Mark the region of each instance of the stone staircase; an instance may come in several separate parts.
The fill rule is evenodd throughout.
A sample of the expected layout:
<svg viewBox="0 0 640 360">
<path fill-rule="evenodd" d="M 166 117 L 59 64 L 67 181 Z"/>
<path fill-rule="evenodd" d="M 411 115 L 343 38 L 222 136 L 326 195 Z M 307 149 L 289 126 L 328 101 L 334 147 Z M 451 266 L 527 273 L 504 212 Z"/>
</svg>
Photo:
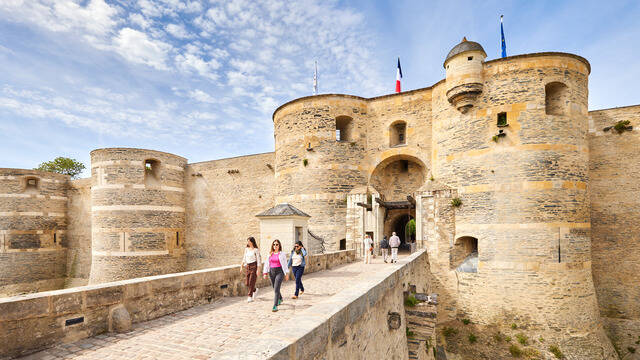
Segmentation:
<svg viewBox="0 0 640 360">
<path fill-rule="evenodd" d="M 435 332 L 437 313 L 437 308 L 436 304 L 428 302 L 421 302 L 412 307 L 405 306 L 406 325 L 408 329 L 408 333 L 413 335 L 407 336 L 408 348 L 409 353 L 408 358 L 414 360 L 435 360 L 436 331 Z M 416 298 L 421 298 L 420 294 L 416 294 Z"/>
</svg>

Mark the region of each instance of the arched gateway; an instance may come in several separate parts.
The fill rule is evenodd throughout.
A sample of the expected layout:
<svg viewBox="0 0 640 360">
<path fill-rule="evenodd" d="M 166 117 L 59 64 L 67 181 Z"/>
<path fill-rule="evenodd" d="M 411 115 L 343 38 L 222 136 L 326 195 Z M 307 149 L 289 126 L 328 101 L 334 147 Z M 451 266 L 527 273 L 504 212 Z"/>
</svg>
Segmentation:
<svg viewBox="0 0 640 360">
<path fill-rule="evenodd" d="M 352 244 L 356 249 L 360 248 L 359 242 L 365 234 L 371 235 L 377 247 L 384 234 L 389 238 L 394 231 L 401 239 L 401 249 L 409 250 L 411 243 L 415 242 L 415 229 L 416 207 L 413 194 L 424 184 L 427 174 L 427 169 L 423 161 L 414 156 L 403 154 L 386 157 L 376 165 L 370 173 L 367 186 L 354 189 L 348 196 L 347 227 L 347 242 Z"/>
</svg>

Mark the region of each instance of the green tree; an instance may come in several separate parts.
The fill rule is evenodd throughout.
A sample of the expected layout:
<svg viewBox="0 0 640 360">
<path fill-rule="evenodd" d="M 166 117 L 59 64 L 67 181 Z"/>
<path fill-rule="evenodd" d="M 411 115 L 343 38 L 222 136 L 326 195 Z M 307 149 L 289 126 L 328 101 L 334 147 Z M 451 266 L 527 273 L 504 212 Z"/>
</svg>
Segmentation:
<svg viewBox="0 0 640 360">
<path fill-rule="evenodd" d="M 74 159 L 62 157 L 58 157 L 51 161 L 41 163 L 35 170 L 45 171 L 58 173 L 68 175 L 72 178 L 76 178 L 85 168 L 84 164 Z"/>
<path fill-rule="evenodd" d="M 406 225 L 405 232 L 406 232 L 408 236 L 414 236 L 416 233 L 416 226 L 415 219 L 411 219 Z"/>
</svg>

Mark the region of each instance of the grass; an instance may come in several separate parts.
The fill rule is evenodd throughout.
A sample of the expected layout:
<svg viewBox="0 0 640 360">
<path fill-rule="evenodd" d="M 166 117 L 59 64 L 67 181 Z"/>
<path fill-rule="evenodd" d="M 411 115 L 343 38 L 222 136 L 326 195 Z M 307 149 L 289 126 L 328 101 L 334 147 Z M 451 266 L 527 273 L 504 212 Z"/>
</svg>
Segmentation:
<svg viewBox="0 0 640 360">
<path fill-rule="evenodd" d="M 544 343 L 544 341 L 545 341 L 543 337 L 540 337 L 538 340 L 539 342 Z"/>
<path fill-rule="evenodd" d="M 416 299 L 414 294 L 412 293 L 411 292 L 405 301 L 405 306 L 410 307 L 415 307 L 419 302 L 420 301 Z"/>
<path fill-rule="evenodd" d="M 511 329 L 515 329 L 513 330 L 517 329 L 517 325 L 514 323 L 511 324 Z"/>
<path fill-rule="evenodd" d="M 466 318 L 464 319 L 462 319 L 463 324 L 466 325 L 470 324 L 470 319 Z"/>
<path fill-rule="evenodd" d="M 523 345 L 527 345 L 528 339 L 528 338 L 525 334 L 521 333 L 519 333 L 515 335 L 515 336 L 518 342 Z"/>
<path fill-rule="evenodd" d="M 563 353 L 561 351 L 558 346 L 554 345 L 552 345 L 549 347 L 549 351 L 558 359 L 563 359 L 565 358 Z"/>
<path fill-rule="evenodd" d="M 456 208 L 461 206 L 462 204 L 462 200 L 460 198 L 456 197 L 451 200 L 451 205 Z"/>
<path fill-rule="evenodd" d="M 509 336 L 507 336 L 503 339 L 507 342 L 511 342 L 512 338 Z"/>
<path fill-rule="evenodd" d="M 442 330 L 442 335 L 448 338 L 452 336 L 457 335 L 458 331 L 457 329 L 449 327 L 444 327 Z"/>
<path fill-rule="evenodd" d="M 308 164 L 308 159 L 303 159 L 303 165 L 306 167 Z"/>
<path fill-rule="evenodd" d="M 492 138 L 492 141 L 496 142 L 497 144 L 499 137 L 496 135 L 495 134 Z"/>
<path fill-rule="evenodd" d="M 493 339 L 497 342 L 500 343 L 505 340 L 505 338 L 503 334 L 499 332 L 498 332 L 493 335 Z"/>
<path fill-rule="evenodd" d="M 473 344 L 474 343 L 477 341 L 477 336 L 475 334 L 471 333 L 468 336 L 468 338 L 469 342 Z"/>
<path fill-rule="evenodd" d="M 525 348 L 523 352 L 526 357 L 530 359 L 540 359 L 541 354 L 540 353 L 537 349 L 531 348 Z"/>
<path fill-rule="evenodd" d="M 522 356 L 523 355 L 523 351 L 517 345 L 513 344 L 509 347 L 509 351 L 512 356 L 513 357 L 518 358 Z"/>
</svg>

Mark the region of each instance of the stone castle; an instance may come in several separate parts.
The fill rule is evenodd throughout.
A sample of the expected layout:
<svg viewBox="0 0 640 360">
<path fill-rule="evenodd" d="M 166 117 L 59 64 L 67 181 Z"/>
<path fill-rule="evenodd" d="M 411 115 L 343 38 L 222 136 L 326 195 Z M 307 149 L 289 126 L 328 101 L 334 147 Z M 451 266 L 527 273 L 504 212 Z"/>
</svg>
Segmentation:
<svg viewBox="0 0 640 360">
<path fill-rule="evenodd" d="M 180 156 L 152 150 L 113 148 L 91 151 L 91 179 L 71 180 L 62 175 L 22 169 L 0 169 L 0 296 L 62 288 L 240 263 L 247 236 L 256 236 L 264 252 L 268 245 L 258 214 L 278 204 L 289 203 L 309 216 L 305 231 L 295 233 L 313 253 L 344 249 L 361 249 L 361 238 L 369 233 L 376 241 L 396 230 L 406 249 L 425 248 L 429 257 L 432 292 L 439 293 L 442 319 L 464 313 L 476 323 L 486 324 L 514 319 L 557 332 L 557 336 L 573 339 L 572 353 L 589 359 L 600 353 L 604 359 L 612 355 L 611 338 L 619 347 L 631 343 L 640 332 L 640 226 L 640 134 L 640 106 L 588 111 L 588 79 L 591 64 L 580 56 L 563 53 L 535 53 L 485 61 L 487 55 L 480 44 L 465 39 L 449 52 L 443 64 L 447 77 L 430 87 L 372 98 L 333 94 L 303 97 L 282 105 L 273 113 L 275 152 L 191 164 Z M 415 234 L 405 231 L 410 220 L 415 221 Z"/>
</svg>

